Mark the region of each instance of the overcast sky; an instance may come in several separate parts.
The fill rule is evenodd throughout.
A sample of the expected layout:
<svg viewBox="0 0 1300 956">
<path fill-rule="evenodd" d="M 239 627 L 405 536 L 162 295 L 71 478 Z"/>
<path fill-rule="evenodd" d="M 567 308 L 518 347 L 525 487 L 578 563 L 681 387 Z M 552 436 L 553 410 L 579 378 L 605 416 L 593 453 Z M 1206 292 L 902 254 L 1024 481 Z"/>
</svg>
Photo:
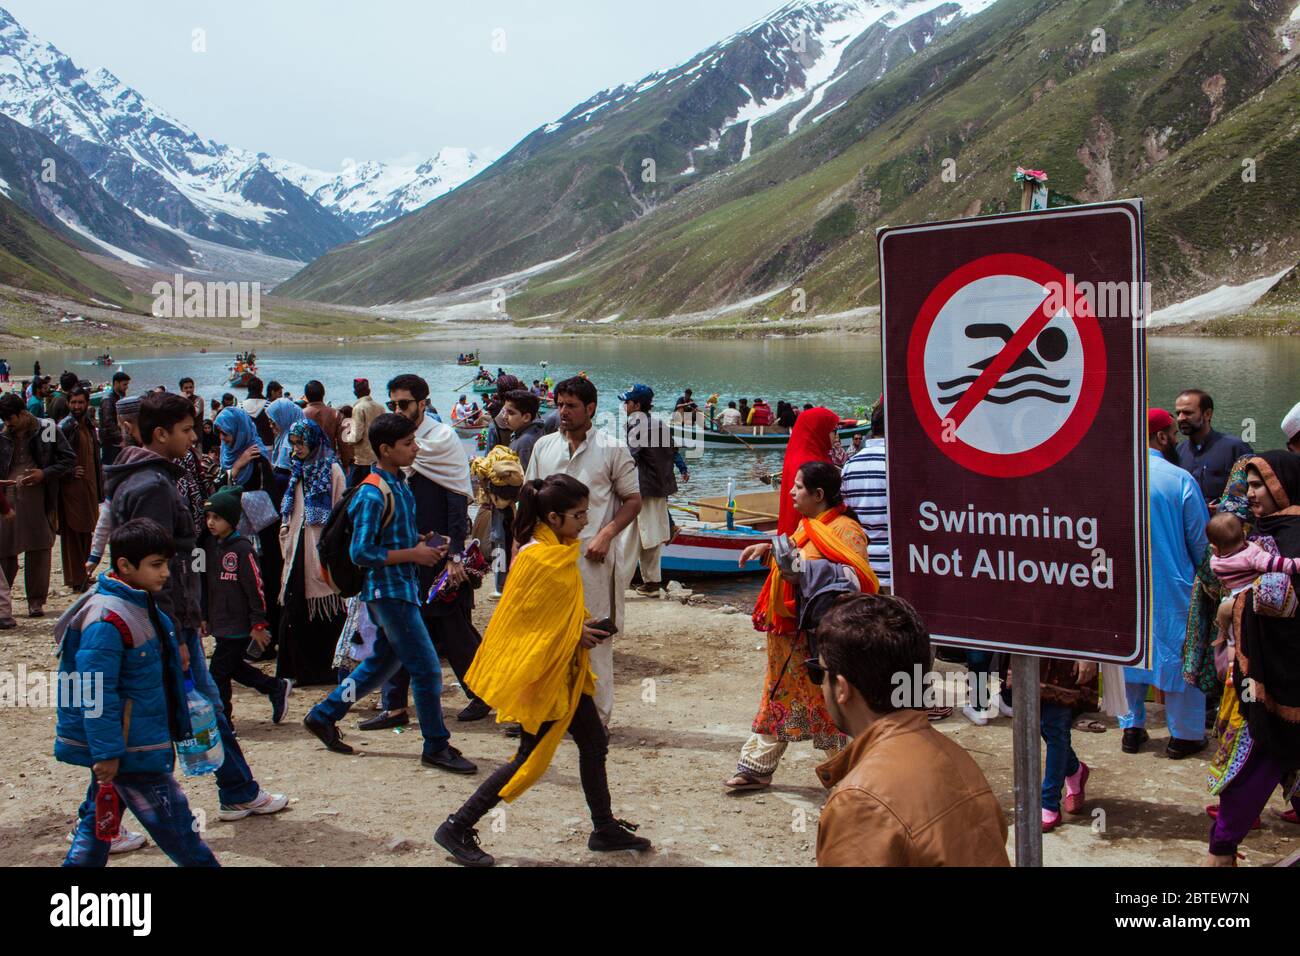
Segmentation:
<svg viewBox="0 0 1300 956">
<path fill-rule="evenodd" d="M 594 93 L 678 63 L 777 8 L 778 0 L 301 0 L 0 0 L 0 4 L 33 34 L 57 47 L 87 72 L 102 66 L 205 137 L 329 170 L 339 169 L 345 158 L 412 161 L 426 158 L 443 145 L 507 148 L 532 129 L 559 116 Z M 194 29 L 205 30 L 206 53 L 192 51 Z M 495 30 L 503 30 L 505 52 L 493 52 Z"/>
</svg>

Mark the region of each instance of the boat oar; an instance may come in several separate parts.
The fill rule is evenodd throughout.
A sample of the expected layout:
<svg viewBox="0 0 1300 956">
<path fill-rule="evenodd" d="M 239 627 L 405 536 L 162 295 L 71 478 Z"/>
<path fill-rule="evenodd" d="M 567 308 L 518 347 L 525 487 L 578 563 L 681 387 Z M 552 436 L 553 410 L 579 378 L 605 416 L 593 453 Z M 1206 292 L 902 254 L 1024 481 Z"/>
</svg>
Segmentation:
<svg viewBox="0 0 1300 956">
<path fill-rule="evenodd" d="M 693 500 L 686 503 L 699 508 L 705 508 L 725 512 L 732 510 L 734 514 L 773 520 L 779 520 L 779 515 L 738 508 L 731 509 L 726 505 L 716 505 L 701 501 L 695 501 Z"/>
<path fill-rule="evenodd" d="M 744 440 L 738 433 L 725 433 L 730 435 L 736 439 L 749 450 L 757 456 L 759 453 L 757 449 L 752 445 Z"/>
</svg>

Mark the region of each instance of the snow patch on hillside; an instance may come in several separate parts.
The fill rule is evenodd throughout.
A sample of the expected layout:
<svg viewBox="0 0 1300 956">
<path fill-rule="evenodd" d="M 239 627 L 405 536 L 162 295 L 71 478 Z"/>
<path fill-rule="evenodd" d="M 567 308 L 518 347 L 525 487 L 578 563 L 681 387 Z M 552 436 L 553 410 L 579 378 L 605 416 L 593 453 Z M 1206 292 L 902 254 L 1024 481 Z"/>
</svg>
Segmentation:
<svg viewBox="0 0 1300 956">
<path fill-rule="evenodd" d="M 1267 276 L 1236 286 L 1222 285 L 1210 291 L 1151 313 L 1148 323 L 1148 327 L 1154 327 L 1183 324 L 1212 316 L 1240 311 L 1252 305 L 1292 268 L 1288 267 L 1271 276 Z"/>
<path fill-rule="evenodd" d="M 80 235 L 102 249 L 108 254 L 132 265 L 148 269 L 150 263 L 138 256 L 98 238 L 73 218 L 69 217 L 60 220 L 66 227 Z"/>
</svg>

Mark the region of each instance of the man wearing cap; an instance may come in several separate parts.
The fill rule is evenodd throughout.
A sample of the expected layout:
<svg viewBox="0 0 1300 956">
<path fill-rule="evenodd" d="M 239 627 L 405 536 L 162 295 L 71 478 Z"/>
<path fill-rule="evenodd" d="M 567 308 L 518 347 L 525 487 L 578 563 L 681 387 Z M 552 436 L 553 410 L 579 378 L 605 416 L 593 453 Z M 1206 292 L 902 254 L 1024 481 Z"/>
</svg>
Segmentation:
<svg viewBox="0 0 1300 956">
<path fill-rule="evenodd" d="M 99 407 L 99 432 L 101 443 L 103 464 L 107 466 L 114 463 L 123 446 L 123 439 L 118 420 L 117 402 L 126 394 L 131 380 L 129 374 L 119 370 L 112 377 L 111 389 L 103 398 Z"/>
<path fill-rule="evenodd" d="M 1296 454 L 1300 454 L 1300 401 L 1287 413 L 1280 425 L 1287 439 L 1286 448 Z"/>
<path fill-rule="evenodd" d="M 351 487 L 365 478 L 377 460 L 368 439 L 369 427 L 376 418 L 385 413 L 384 407 L 372 397 L 370 384 L 366 378 L 356 378 L 353 382 L 353 389 L 356 400 L 352 407 L 352 416 L 344 423 L 345 439 L 353 448 L 353 464 L 349 471 L 347 485 Z"/>
<path fill-rule="evenodd" d="M 657 595 L 662 587 L 661 560 L 663 545 L 672 537 L 668 508 L 668 496 L 677 492 L 674 464 L 676 449 L 670 430 L 662 421 L 650 415 L 654 393 L 648 385 L 638 384 L 619 396 L 627 414 L 626 434 L 629 451 L 636 465 L 642 504 L 631 529 L 623 536 L 627 569 L 639 564 L 643 582 L 637 589 L 638 593 L 648 596 Z"/>
<path fill-rule="evenodd" d="M 1170 736 L 1164 753 L 1171 759 L 1181 759 L 1205 749 L 1205 694 L 1182 679 L 1181 659 L 1196 568 L 1205 552 L 1208 514 L 1200 486 L 1187 471 L 1168 462 L 1165 452 L 1178 443 L 1173 417 L 1161 408 L 1148 410 L 1148 468 L 1152 619 L 1151 639 L 1142 666 L 1125 668 L 1126 695 L 1130 713 L 1118 719 L 1123 732 L 1122 751 L 1136 754 L 1147 740 L 1145 702 L 1149 685 L 1155 684 L 1164 694 L 1166 720 Z"/>
<path fill-rule="evenodd" d="M 1213 398 L 1203 390 L 1191 388 L 1180 393 L 1175 402 L 1175 411 L 1178 430 L 1189 439 L 1177 448 L 1178 464 L 1192 474 L 1200 488 L 1203 499 L 1208 503 L 1217 501 L 1223 492 L 1233 465 L 1239 458 L 1254 454 L 1251 446 L 1237 437 L 1225 435 L 1211 428 L 1214 408 Z"/>
</svg>

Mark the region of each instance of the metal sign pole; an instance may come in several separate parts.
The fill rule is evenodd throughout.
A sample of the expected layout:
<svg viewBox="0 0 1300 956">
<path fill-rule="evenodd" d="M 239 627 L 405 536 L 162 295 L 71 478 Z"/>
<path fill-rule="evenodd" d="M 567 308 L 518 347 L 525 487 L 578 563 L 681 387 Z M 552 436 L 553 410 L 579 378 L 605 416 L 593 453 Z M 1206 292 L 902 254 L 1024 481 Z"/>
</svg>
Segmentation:
<svg viewBox="0 0 1300 956">
<path fill-rule="evenodd" d="M 1025 655 L 1011 655 L 1013 703 L 1013 784 L 1015 803 L 1014 829 L 1015 837 L 1015 866 L 1020 867 L 1042 867 L 1041 790 L 1042 771 L 1039 740 L 1040 730 L 1039 658 Z"/>
</svg>

